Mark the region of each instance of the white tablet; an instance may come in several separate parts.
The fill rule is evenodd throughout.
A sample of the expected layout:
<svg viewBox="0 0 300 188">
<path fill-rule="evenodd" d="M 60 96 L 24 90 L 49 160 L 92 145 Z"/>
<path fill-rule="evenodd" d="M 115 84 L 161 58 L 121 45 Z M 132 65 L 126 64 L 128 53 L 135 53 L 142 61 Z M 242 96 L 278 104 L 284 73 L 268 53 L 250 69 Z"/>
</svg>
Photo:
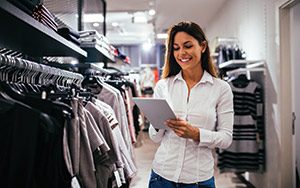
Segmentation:
<svg viewBox="0 0 300 188">
<path fill-rule="evenodd" d="M 154 128 L 159 129 L 171 129 L 165 125 L 164 124 L 165 121 L 169 119 L 176 119 L 176 116 L 165 99 L 144 98 L 143 98 L 132 98 L 135 103 L 147 118 L 150 122 Z"/>
</svg>

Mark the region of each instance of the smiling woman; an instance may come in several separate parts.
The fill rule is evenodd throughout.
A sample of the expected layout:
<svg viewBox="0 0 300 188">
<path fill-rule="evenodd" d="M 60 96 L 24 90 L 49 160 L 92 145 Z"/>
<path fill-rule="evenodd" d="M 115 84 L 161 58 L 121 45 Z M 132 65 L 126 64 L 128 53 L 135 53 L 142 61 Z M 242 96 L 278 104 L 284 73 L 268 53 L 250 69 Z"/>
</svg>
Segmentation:
<svg viewBox="0 0 300 188">
<path fill-rule="evenodd" d="M 196 24 L 192 22 L 182 22 L 172 27 L 169 31 L 169 37 L 166 42 L 167 51 L 165 60 L 166 59 L 162 77 L 165 78 L 174 75 L 178 74 L 182 68 L 179 63 L 184 61 L 177 62 L 177 55 L 181 55 L 178 53 L 185 53 L 193 51 L 196 56 L 194 57 L 194 61 L 198 61 L 200 64 L 200 59 L 202 65 L 199 67 L 209 72 L 213 77 L 217 77 L 217 74 L 211 59 L 210 56 L 210 50 L 204 33 L 200 27 Z M 181 46 L 181 51 L 179 50 Z"/>
<path fill-rule="evenodd" d="M 214 178 L 214 160 L 212 154 L 213 149 L 217 147 L 223 149 L 229 147 L 232 141 L 233 121 L 233 95 L 228 83 L 216 77 L 216 72 L 210 58 L 210 52 L 205 35 L 200 27 L 196 24 L 192 22 L 181 22 L 169 28 L 168 37 L 166 43 L 166 55 L 164 68 L 162 78 L 156 85 L 154 91 L 154 98 L 165 98 L 176 114 L 177 118 L 168 120 L 164 123 L 171 129 L 167 130 L 157 130 L 150 126 L 149 131 L 150 138 L 155 142 L 161 142 L 154 159 L 149 185 L 150 188 L 195 187 L 202 187 L 207 188 L 215 187 Z"/>
<path fill-rule="evenodd" d="M 174 57 L 181 68 L 184 72 L 188 71 L 190 75 L 194 75 L 196 77 L 192 80 L 196 83 L 201 80 L 201 76 L 197 76 L 202 74 L 203 72 L 201 64 L 201 55 L 204 51 L 205 53 L 206 46 L 206 42 L 199 43 L 196 39 L 184 32 L 178 32 L 174 38 L 173 51 L 173 53 Z M 188 82 L 188 86 L 190 86 L 189 84 Z M 182 76 L 185 77 L 185 75 Z M 193 86 L 189 87 L 190 88 Z"/>
</svg>

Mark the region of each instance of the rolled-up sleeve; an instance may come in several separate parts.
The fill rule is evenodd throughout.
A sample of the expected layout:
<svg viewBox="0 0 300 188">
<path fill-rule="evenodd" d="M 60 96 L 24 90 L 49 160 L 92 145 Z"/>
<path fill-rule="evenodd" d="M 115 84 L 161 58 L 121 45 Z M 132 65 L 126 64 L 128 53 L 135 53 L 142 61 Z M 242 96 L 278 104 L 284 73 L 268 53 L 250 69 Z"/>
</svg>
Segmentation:
<svg viewBox="0 0 300 188">
<path fill-rule="evenodd" d="M 161 141 L 164 135 L 165 131 L 166 130 L 161 129 L 157 131 L 156 131 L 154 127 L 150 124 L 149 131 L 149 135 L 150 139 L 156 143 L 162 142 Z M 158 81 L 154 89 L 153 99 L 154 98 L 165 98 L 164 93 L 164 87 L 163 87 L 165 80 L 162 80 Z"/>
<path fill-rule="evenodd" d="M 220 95 L 219 99 L 217 103 L 216 111 L 217 115 L 217 121 L 216 130 L 209 130 L 200 128 L 200 139 L 199 146 L 205 146 L 210 148 L 214 148 L 217 147 L 223 149 L 225 149 L 229 147 L 232 141 L 233 127 L 234 116 L 233 105 L 233 96 L 232 91 L 228 83 L 226 83 L 220 93 Z"/>
</svg>

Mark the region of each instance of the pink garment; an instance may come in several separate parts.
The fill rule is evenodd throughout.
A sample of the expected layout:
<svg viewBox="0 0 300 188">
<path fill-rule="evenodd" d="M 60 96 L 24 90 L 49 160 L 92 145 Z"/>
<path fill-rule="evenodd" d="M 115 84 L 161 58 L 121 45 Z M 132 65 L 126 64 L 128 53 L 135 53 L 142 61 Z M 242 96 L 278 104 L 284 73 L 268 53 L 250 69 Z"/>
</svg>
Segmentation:
<svg viewBox="0 0 300 188">
<path fill-rule="evenodd" d="M 125 89 L 125 96 L 127 112 L 128 120 L 128 126 L 132 142 L 132 143 L 136 143 L 137 142 L 137 138 L 136 137 L 134 124 L 133 115 L 133 111 L 132 113 L 133 108 L 133 104 L 131 98 L 132 100 L 132 94 L 130 95 L 131 90 L 130 89 L 129 87 Z"/>
</svg>

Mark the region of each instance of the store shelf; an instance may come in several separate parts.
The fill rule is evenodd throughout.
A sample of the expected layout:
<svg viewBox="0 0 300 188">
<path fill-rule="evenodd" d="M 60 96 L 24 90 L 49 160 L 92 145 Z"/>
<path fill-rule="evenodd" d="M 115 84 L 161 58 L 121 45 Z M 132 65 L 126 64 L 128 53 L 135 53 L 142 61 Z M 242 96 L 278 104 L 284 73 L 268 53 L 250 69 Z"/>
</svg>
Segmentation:
<svg viewBox="0 0 300 188">
<path fill-rule="evenodd" d="M 115 62 L 115 57 L 111 54 L 105 49 L 101 47 L 98 45 L 93 45 L 89 47 L 82 47 L 82 49 L 86 51 L 88 53 L 86 61 L 89 62 L 105 62 L 103 63 L 110 62 Z"/>
<path fill-rule="evenodd" d="M 263 72 L 265 75 L 265 68 L 237 68 L 239 69 L 230 70 L 232 71 L 228 71 L 225 73 L 229 76 L 236 73 L 247 72 Z"/>
<path fill-rule="evenodd" d="M 247 68 L 245 67 L 249 68 L 252 67 L 252 68 L 260 66 L 263 66 L 264 65 L 264 61 L 262 60 L 229 60 L 231 61 L 224 62 L 220 64 L 219 63 L 219 67 L 220 69 L 227 68 Z"/>
<path fill-rule="evenodd" d="M 0 34 L 0 46 L 3 47 L 22 52 L 28 55 L 36 57 L 41 56 L 67 56 L 79 58 L 83 58 L 87 57 L 87 53 L 78 46 L 69 41 L 62 37 L 54 31 L 47 27 L 30 16 L 24 12 L 7 1 L 3 0 L 0 3 L 0 21 L 1 25 Z"/>
</svg>

